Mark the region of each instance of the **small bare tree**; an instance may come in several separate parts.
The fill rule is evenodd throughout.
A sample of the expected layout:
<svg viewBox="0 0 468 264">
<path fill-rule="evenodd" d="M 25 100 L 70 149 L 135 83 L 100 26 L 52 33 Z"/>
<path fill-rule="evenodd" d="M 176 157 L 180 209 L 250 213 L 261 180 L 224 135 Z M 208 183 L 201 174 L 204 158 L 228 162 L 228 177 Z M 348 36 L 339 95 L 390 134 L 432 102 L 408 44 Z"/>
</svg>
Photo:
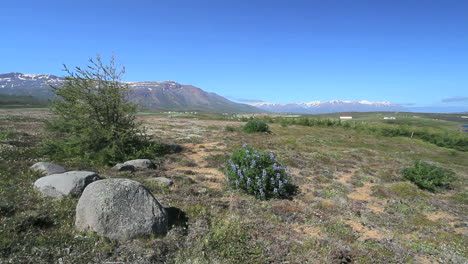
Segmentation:
<svg viewBox="0 0 468 264">
<path fill-rule="evenodd" d="M 68 74 L 62 86 L 51 87 L 56 96 L 50 110 L 57 116 L 47 126 L 53 131 L 61 132 L 64 138 L 56 142 L 50 141 L 46 144 L 46 152 L 54 154 L 58 157 L 79 157 L 93 160 L 102 163 L 110 163 L 133 157 L 155 154 L 153 150 L 147 147 L 155 147 L 153 143 L 144 138 L 135 117 L 137 108 L 135 104 L 129 101 L 129 86 L 122 82 L 122 77 L 125 72 L 125 68 L 121 66 L 116 66 L 114 55 L 111 59 L 109 65 L 104 65 L 100 56 L 89 60 L 89 64 L 84 68 L 76 67 L 72 71 L 64 64 L 64 71 Z"/>
</svg>

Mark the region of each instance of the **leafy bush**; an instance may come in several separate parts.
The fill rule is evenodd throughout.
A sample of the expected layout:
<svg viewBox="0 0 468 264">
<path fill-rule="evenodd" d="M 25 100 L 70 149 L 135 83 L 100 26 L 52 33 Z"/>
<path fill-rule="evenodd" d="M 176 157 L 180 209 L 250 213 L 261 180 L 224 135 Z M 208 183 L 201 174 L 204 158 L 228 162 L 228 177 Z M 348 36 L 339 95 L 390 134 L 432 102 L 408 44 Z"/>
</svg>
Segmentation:
<svg viewBox="0 0 468 264">
<path fill-rule="evenodd" d="M 94 163 L 109 164 L 133 158 L 151 158 L 158 155 L 163 148 L 162 144 L 148 140 L 144 130 L 140 129 L 135 117 L 137 106 L 129 101 L 129 87 L 120 80 L 125 71 L 124 67 L 116 67 L 112 57 L 109 65 L 104 65 L 99 55 L 96 60 L 90 59 L 90 64 L 85 68 L 76 67 L 74 71 L 69 70 L 65 65 L 65 70 L 68 74 L 63 85 L 51 88 L 56 95 L 51 110 L 57 117 L 48 123 L 48 129 L 55 133 L 52 139 L 45 142 L 43 149 L 44 153 L 53 159 L 78 159 L 90 161 Z"/>
<path fill-rule="evenodd" d="M 426 189 L 430 191 L 435 192 L 439 191 L 444 188 L 447 188 L 449 184 L 455 180 L 455 174 L 451 171 L 446 170 L 437 166 L 426 163 L 427 162 L 416 161 L 412 166 L 404 169 L 403 172 L 403 177 L 411 181 L 415 184 L 422 189 Z"/>
<path fill-rule="evenodd" d="M 225 130 L 228 132 L 235 132 L 236 128 L 232 126 L 228 125 L 226 127 L 225 125 Z"/>
<path fill-rule="evenodd" d="M 249 120 L 243 127 L 243 131 L 247 133 L 265 132 L 269 132 L 269 126 L 264 122 L 260 120 Z"/>
<path fill-rule="evenodd" d="M 281 165 L 272 152 L 259 151 L 245 144 L 242 148 L 235 150 L 229 160 L 226 166 L 226 174 L 229 185 L 236 189 L 240 189 L 260 199 L 265 200 L 271 198 L 279 198 L 284 197 L 292 192 L 292 188 L 291 179 L 285 168 L 281 166 Z"/>
</svg>

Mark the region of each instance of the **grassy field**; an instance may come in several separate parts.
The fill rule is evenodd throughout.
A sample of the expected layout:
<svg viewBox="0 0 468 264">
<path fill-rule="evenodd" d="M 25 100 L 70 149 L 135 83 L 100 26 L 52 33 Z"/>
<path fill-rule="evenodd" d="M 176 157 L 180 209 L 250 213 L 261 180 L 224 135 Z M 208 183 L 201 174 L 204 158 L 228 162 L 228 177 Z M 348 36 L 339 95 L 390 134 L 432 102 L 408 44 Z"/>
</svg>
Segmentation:
<svg viewBox="0 0 468 264">
<path fill-rule="evenodd" d="M 36 148 L 47 135 L 42 122 L 50 116 L 44 111 L 0 110 L 0 244 L 0 263 L 104 263 L 109 262 L 144 263 L 468 263 L 468 153 L 440 147 L 416 138 L 402 137 L 385 137 L 343 127 L 325 127 L 271 124 L 271 134 L 244 134 L 240 128 L 244 122 L 195 117 L 169 117 L 164 114 L 143 114 L 139 117 L 150 134 L 164 142 L 180 144 L 185 150 L 154 160 L 160 167 L 154 171 L 116 173 L 105 167 L 96 167 L 75 162 L 60 164 L 69 169 L 84 169 L 96 171 L 104 178 L 121 177 L 133 179 L 147 186 L 163 206 L 179 213 L 168 234 L 163 237 L 150 237 L 128 241 L 112 241 L 94 234 L 77 232 L 74 228 L 76 197 L 58 201 L 43 197 L 33 190 L 32 184 L 39 176 L 28 169 L 33 163 L 43 160 Z M 290 199 L 261 201 L 245 194 L 228 188 L 223 171 L 225 162 L 232 151 L 245 144 L 277 153 L 279 160 L 287 167 L 299 191 Z M 416 185 L 402 178 L 401 171 L 416 160 L 426 161 L 455 172 L 457 180 L 448 191 L 433 193 L 419 189 Z M 437 129 L 452 130 L 461 123 L 456 120 L 440 121 L 430 117 L 397 117 L 396 121 L 407 119 L 406 125 L 420 127 L 439 125 Z M 175 181 L 172 187 L 162 187 L 150 179 L 157 176 L 164 176 Z M 372 122 L 383 122 L 373 114 L 363 115 L 356 118 Z M 226 125 L 235 128 L 233 132 L 226 131 Z M 211 116 L 218 119 L 223 116 Z"/>
</svg>

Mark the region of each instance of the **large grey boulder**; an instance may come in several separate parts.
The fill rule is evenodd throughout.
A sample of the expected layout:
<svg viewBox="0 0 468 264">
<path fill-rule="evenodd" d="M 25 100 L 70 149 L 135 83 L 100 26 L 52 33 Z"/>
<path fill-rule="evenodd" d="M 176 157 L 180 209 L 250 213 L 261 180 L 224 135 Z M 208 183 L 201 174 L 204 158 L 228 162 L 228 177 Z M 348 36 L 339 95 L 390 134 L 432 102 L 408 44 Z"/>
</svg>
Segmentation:
<svg viewBox="0 0 468 264">
<path fill-rule="evenodd" d="M 125 165 L 131 165 L 135 167 L 137 169 L 155 169 L 156 167 L 156 166 L 151 160 L 147 159 L 137 159 L 133 160 L 130 160 L 123 163 Z"/>
<path fill-rule="evenodd" d="M 133 171 L 131 172 L 135 171 L 135 167 L 132 165 L 120 163 L 116 164 L 112 169 L 118 171 Z"/>
<path fill-rule="evenodd" d="M 168 216 L 166 211 L 148 190 L 141 184 L 135 181 L 124 179 L 105 179 L 90 184 L 85 190 L 79 200 L 76 209 L 76 218 L 75 225 L 79 231 L 93 231 L 110 239 L 125 240 L 152 234 L 165 234 L 168 229 Z"/>
<path fill-rule="evenodd" d="M 42 173 L 42 174 L 47 175 L 58 174 L 66 172 L 65 168 L 62 168 L 64 167 L 52 163 L 46 162 L 38 162 L 36 163 L 30 167 L 31 170 Z"/>
<path fill-rule="evenodd" d="M 83 191 L 86 187 L 90 183 L 100 179 L 100 178 L 96 173 L 87 171 L 71 171 L 66 173 L 56 174 L 45 176 L 40 178 L 34 183 L 34 187 L 40 191 L 43 194 L 47 196 L 60 199 L 66 196 L 70 195 L 75 196 L 79 196 Z"/>
</svg>

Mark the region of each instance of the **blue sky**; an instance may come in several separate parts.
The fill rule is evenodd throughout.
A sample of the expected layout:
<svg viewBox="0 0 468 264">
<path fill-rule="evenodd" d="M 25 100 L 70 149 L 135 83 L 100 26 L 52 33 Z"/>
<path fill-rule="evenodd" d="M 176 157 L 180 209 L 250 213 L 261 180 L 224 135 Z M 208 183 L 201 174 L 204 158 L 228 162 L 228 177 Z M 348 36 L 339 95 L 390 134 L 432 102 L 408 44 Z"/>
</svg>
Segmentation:
<svg viewBox="0 0 468 264">
<path fill-rule="evenodd" d="M 8 72 L 41 73 L 63 75 L 61 64 L 79 66 L 98 53 L 105 57 L 115 54 L 118 62 L 126 66 L 126 81 L 172 80 L 185 84 L 191 84 L 208 91 L 232 98 L 253 99 L 276 102 L 326 101 L 335 99 L 388 101 L 415 106 L 468 106 L 468 1 L 432 0 L 377 1 L 343 0 L 301 1 L 249 0 L 185 1 L 181 0 L 159 1 L 87 1 L 4 1 L 0 7 L 0 73 Z"/>
</svg>

